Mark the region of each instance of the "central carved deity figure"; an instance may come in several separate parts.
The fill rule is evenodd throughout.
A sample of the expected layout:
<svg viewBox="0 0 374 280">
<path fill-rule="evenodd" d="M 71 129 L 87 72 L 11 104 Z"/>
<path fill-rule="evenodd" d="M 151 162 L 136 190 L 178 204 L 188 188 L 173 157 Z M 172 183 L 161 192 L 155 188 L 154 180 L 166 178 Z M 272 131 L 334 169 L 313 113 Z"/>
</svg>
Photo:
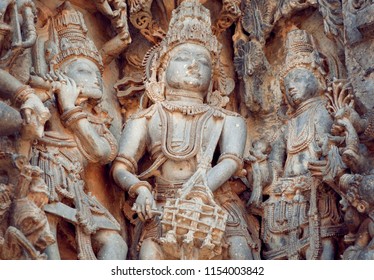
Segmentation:
<svg viewBox="0 0 374 280">
<path fill-rule="evenodd" d="M 239 115 L 221 108 L 225 97 L 217 79 L 220 72 L 219 56 L 221 47 L 216 37 L 212 34 L 209 11 L 197 1 L 184 1 L 173 13 L 168 32 L 158 48 L 152 49 L 147 57 L 148 77 L 146 84 L 146 96 L 155 104 L 132 115 L 126 124 L 120 142 L 119 153 L 113 165 L 113 175 L 116 183 L 136 199 L 132 208 L 144 223 L 144 229 L 139 238 L 140 250 L 139 259 L 215 259 L 220 258 L 243 259 L 252 259 L 256 257 L 253 250 L 257 245 L 253 240 L 248 229 L 245 212 L 234 202 L 236 194 L 231 190 L 221 186 L 235 174 L 242 170 L 242 160 L 246 139 L 246 123 Z M 141 167 L 138 163 L 147 151 L 150 155 L 152 162 L 148 169 L 138 171 Z M 213 160 L 215 153 L 218 159 Z"/>
</svg>

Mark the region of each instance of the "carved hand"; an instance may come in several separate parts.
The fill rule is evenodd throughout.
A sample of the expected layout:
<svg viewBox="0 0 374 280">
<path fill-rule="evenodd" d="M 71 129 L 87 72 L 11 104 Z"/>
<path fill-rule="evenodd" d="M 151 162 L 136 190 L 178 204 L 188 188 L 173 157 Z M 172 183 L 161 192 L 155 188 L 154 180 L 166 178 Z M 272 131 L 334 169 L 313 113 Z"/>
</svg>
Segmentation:
<svg viewBox="0 0 374 280">
<path fill-rule="evenodd" d="M 56 94 L 59 108 L 61 112 L 62 113 L 71 109 L 75 107 L 75 104 L 79 95 L 79 90 L 76 85 L 75 81 L 69 77 L 59 72 L 54 73 L 56 74 L 58 80 L 52 83 L 52 88 L 53 90 Z"/>
<path fill-rule="evenodd" d="M 335 115 L 336 120 L 340 120 L 344 118 L 348 119 L 352 124 L 354 128 L 359 134 L 363 132 L 366 128 L 367 124 L 365 120 L 360 117 L 359 115 L 352 106 L 345 106 L 339 110 Z M 336 135 L 344 131 L 344 127 L 343 125 L 339 123 L 335 123 L 332 129 L 332 133 Z"/>
<path fill-rule="evenodd" d="M 2 207 L 2 209 L 5 209 L 6 205 L 10 206 L 12 199 L 10 187 L 11 186 L 2 184 L 0 186 L 0 204 Z"/>
<path fill-rule="evenodd" d="M 152 194 L 148 189 L 147 187 L 139 187 L 137 191 L 138 195 L 136 200 L 132 208 L 133 211 L 137 212 L 139 218 L 143 221 L 154 218 L 153 217 L 153 211 L 151 211 L 156 209 L 156 205 Z"/>
<path fill-rule="evenodd" d="M 25 102 L 21 107 L 21 114 L 24 121 L 22 132 L 23 137 L 30 140 L 43 135 L 44 127 L 46 121 L 50 118 L 50 114 L 49 110 L 45 107 L 40 99 L 34 94 L 30 94 Z"/>
</svg>

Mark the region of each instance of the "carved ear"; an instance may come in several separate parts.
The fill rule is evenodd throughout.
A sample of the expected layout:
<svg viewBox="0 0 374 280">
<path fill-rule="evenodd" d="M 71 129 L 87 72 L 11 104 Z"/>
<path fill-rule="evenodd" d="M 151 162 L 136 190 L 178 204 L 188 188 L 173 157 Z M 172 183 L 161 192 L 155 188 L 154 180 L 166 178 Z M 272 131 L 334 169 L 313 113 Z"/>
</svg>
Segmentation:
<svg viewBox="0 0 374 280">
<path fill-rule="evenodd" d="M 160 49 L 159 44 L 157 44 L 150 49 L 148 50 L 143 59 L 142 65 L 144 68 L 144 80 L 146 81 L 148 81 L 152 78 L 150 77 L 155 77 L 156 73 L 154 73 L 156 68 L 156 63 L 159 59 L 159 53 Z"/>
<path fill-rule="evenodd" d="M 217 91 L 210 92 L 208 93 L 207 100 L 208 104 L 212 105 L 210 106 L 221 107 L 225 107 L 229 101 L 229 98 L 226 96 L 222 96 L 224 95 L 220 93 L 222 92 L 215 90 Z"/>
<path fill-rule="evenodd" d="M 164 95 L 165 89 L 165 84 L 162 82 L 150 81 L 152 82 L 146 82 L 145 87 L 146 93 L 147 95 L 154 103 L 164 101 L 165 99 L 165 93 Z"/>
</svg>

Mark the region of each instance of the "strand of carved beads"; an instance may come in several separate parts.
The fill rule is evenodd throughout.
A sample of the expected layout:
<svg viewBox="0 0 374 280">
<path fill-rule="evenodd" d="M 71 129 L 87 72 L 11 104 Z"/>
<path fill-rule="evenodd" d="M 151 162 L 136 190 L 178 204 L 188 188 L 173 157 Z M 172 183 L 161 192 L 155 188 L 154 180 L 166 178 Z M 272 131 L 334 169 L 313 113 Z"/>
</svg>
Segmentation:
<svg viewBox="0 0 374 280">
<path fill-rule="evenodd" d="M 128 191 L 130 197 L 135 198 L 137 195 L 137 191 L 140 187 L 144 187 L 148 188 L 149 191 L 152 192 L 152 186 L 146 181 L 139 181 L 139 182 L 131 186 Z"/>
<path fill-rule="evenodd" d="M 374 112 L 370 111 L 365 114 L 364 119 L 366 119 L 366 120 L 368 124 L 364 132 L 363 131 L 363 136 L 367 137 L 368 138 L 373 138 L 374 136 Z"/>
</svg>

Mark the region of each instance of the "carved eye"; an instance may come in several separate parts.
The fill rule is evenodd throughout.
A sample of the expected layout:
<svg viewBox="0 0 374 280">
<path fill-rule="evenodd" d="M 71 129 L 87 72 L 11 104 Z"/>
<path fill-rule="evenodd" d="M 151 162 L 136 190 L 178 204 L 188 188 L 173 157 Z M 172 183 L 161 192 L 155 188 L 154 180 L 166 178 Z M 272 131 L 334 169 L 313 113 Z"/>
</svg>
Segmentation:
<svg viewBox="0 0 374 280">
<path fill-rule="evenodd" d="M 183 54 L 178 56 L 173 60 L 177 61 L 181 61 L 184 62 L 189 60 L 190 58 L 187 56 L 189 55 Z"/>
<path fill-rule="evenodd" d="M 78 73 L 85 74 L 92 74 L 92 71 L 88 70 L 89 69 L 79 68 L 78 71 Z"/>
<path fill-rule="evenodd" d="M 205 66 L 209 66 L 210 64 L 208 59 L 204 57 L 202 58 L 201 58 L 197 61 L 200 61 L 198 62 Z"/>
</svg>

